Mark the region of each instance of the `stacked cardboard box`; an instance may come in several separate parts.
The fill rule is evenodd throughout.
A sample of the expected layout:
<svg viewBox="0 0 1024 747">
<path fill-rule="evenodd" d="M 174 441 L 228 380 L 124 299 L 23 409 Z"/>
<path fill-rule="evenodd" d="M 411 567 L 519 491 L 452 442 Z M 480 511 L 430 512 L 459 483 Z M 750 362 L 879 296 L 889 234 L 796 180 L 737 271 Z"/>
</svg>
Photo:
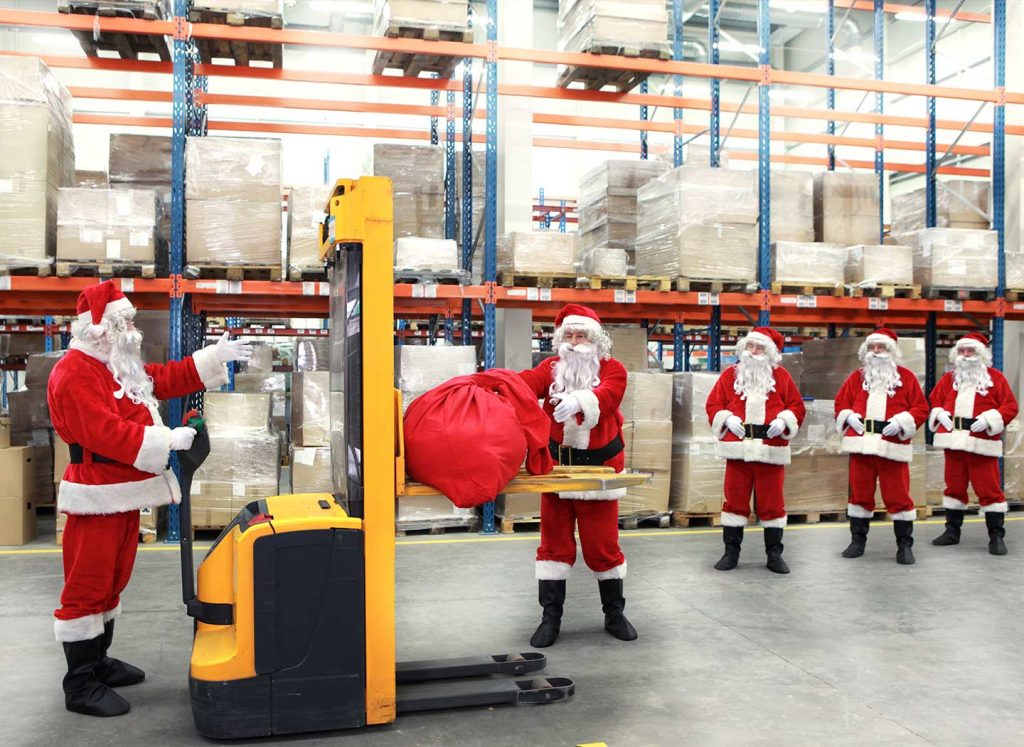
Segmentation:
<svg viewBox="0 0 1024 747">
<path fill-rule="evenodd" d="M 849 284 L 864 287 L 870 287 L 884 284 L 909 285 L 914 282 L 913 271 L 914 247 L 901 245 L 857 245 L 846 248 L 845 280 Z"/>
<path fill-rule="evenodd" d="M 50 373 L 64 353 L 60 352 L 33 354 L 28 357 L 24 389 L 8 393 L 8 405 L 10 420 L 10 432 L 11 444 L 32 447 L 35 451 L 33 462 L 35 473 L 34 497 L 39 505 L 52 505 L 55 499 L 54 482 L 53 432 L 46 399 L 47 385 Z"/>
<path fill-rule="evenodd" d="M 371 173 L 376 176 L 391 178 L 393 191 L 394 238 L 412 237 L 444 239 L 444 178 L 445 160 L 443 146 L 422 146 L 395 145 L 379 143 L 374 145 Z"/>
<path fill-rule="evenodd" d="M 97 188 L 107 188 L 109 185 L 109 178 L 106 171 L 92 171 L 76 170 L 74 186 L 78 188 L 96 189 Z"/>
<path fill-rule="evenodd" d="M 517 494 L 499 494 L 495 502 L 495 515 L 508 522 L 534 521 L 539 520 L 541 508 L 541 493 L 519 493 Z"/>
<path fill-rule="evenodd" d="M 829 171 L 814 175 L 814 203 L 815 241 L 839 244 L 846 246 L 877 243 L 879 238 L 879 194 L 877 177 L 872 174 L 858 174 Z"/>
<path fill-rule="evenodd" d="M 164 136 L 111 133 L 109 143 L 109 181 L 112 189 L 143 189 L 156 191 L 159 204 L 157 230 L 157 244 L 156 259 L 158 273 L 165 274 L 167 270 L 167 254 L 170 243 L 172 213 L 171 208 L 172 193 L 171 162 L 172 138 Z"/>
<path fill-rule="evenodd" d="M 278 494 L 279 477 L 279 438 L 271 425 L 271 397 L 270 393 L 208 392 L 205 397 L 205 415 L 209 427 L 211 447 L 210 455 L 194 476 L 191 490 L 193 523 L 197 527 L 216 528 L 225 526 L 247 503 Z"/>
<path fill-rule="evenodd" d="M 8 446 L 0 449 L 0 546 L 23 545 L 31 541 L 36 537 L 35 450 L 29 446 Z"/>
<path fill-rule="evenodd" d="M 394 254 L 394 271 L 431 272 L 429 271 L 450 272 L 457 271 L 460 267 L 458 247 L 454 240 L 406 237 L 396 239 Z"/>
<path fill-rule="evenodd" d="M 617 276 L 625 275 L 630 267 L 634 267 L 637 231 L 637 190 L 669 169 L 668 163 L 658 161 L 607 161 L 581 178 L 578 204 L 581 259 L 584 275 Z"/>
<path fill-rule="evenodd" d="M 989 214 L 990 192 L 990 181 L 954 179 L 936 182 L 936 218 L 935 227 L 986 230 L 990 228 Z M 912 192 L 893 196 L 891 206 L 891 233 L 896 240 L 902 242 L 909 236 L 926 228 L 926 189 L 922 187 Z"/>
<path fill-rule="evenodd" d="M 619 516 L 648 516 L 667 513 L 671 478 L 673 377 L 668 373 L 629 373 L 627 387 L 621 406 L 624 423 L 623 430 L 626 449 L 626 469 L 653 473 L 649 483 L 627 488 L 627 496 L 619 501 Z"/>
<path fill-rule="evenodd" d="M 320 272 L 325 269 L 320 257 L 321 239 L 321 230 L 325 215 L 324 208 L 333 187 L 315 186 L 291 187 L 288 193 L 288 265 L 289 277 L 296 280 L 301 279 L 302 273 Z"/>
<path fill-rule="evenodd" d="M 785 488 L 786 508 L 788 513 L 833 512 L 845 511 L 848 501 L 848 456 L 841 452 L 841 439 L 835 427 L 834 401 L 830 399 L 820 399 L 805 402 L 806 416 L 798 433 L 791 441 L 791 464 L 787 467 Z"/>
<path fill-rule="evenodd" d="M 838 287 L 844 284 L 846 249 L 841 245 L 825 243 L 804 243 L 780 241 L 771 245 L 772 261 L 772 280 L 776 283 Z"/>
<path fill-rule="evenodd" d="M 793 242 L 808 243 L 815 241 L 814 226 L 814 189 L 813 176 L 810 172 L 788 171 L 772 171 L 770 178 L 772 211 L 770 228 L 772 242 Z"/>
<path fill-rule="evenodd" d="M 0 61 L 0 233 L 4 238 L 0 251 L 0 267 L 43 267 L 51 264 L 56 248 L 58 189 L 74 185 L 74 147 L 71 130 L 71 98 L 46 65 L 34 57 L 2 57 Z"/>
<path fill-rule="evenodd" d="M 555 274 L 575 274 L 577 270 L 578 244 L 579 233 L 564 233 L 548 230 L 528 232 L 515 232 L 499 237 L 497 245 L 497 271 L 518 275 Z"/>
<path fill-rule="evenodd" d="M 326 371 L 312 371 L 292 374 L 292 482 L 293 492 L 332 492 L 331 450 L 330 372 Z"/>
<path fill-rule="evenodd" d="M 914 254 L 914 282 L 925 288 L 984 289 L 993 288 L 997 285 L 998 233 L 993 231 L 950 228 L 930 228 L 917 233 L 917 248 Z"/>
<path fill-rule="evenodd" d="M 638 274 L 753 283 L 756 277 L 758 201 L 755 172 L 682 166 L 670 171 L 639 189 L 638 194 L 639 213 L 637 235 L 636 264 Z"/>
<path fill-rule="evenodd" d="M 150 265 L 155 263 L 156 239 L 156 228 L 158 221 L 158 206 L 156 193 L 151 190 L 121 189 L 89 189 L 67 188 L 59 190 L 57 242 L 57 258 L 63 260 L 79 260 Z"/>
<path fill-rule="evenodd" d="M 193 0 L 192 6 L 194 10 L 208 10 L 232 14 L 241 14 L 245 16 L 269 16 L 280 17 L 283 12 L 283 0 Z"/>
<path fill-rule="evenodd" d="M 191 273 L 198 274 L 200 267 L 231 265 L 281 267 L 281 222 L 282 218 L 281 141 L 268 139 L 203 137 L 188 139 L 186 147 L 186 177 L 188 261 Z"/>
<path fill-rule="evenodd" d="M 431 26 L 446 29 L 463 29 L 467 27 L 467 7 L 464 3 L 447 0 L 374 0 L 375 35 L 384 35 L 389 27 L 418 27 Z"/>
<path fill-rule="evenodd" d="M 605 325 L 604 329 L 611 339 L 612 347 L 611 353 L 614 358 L 622 363 L 626 370 L 636 372 L 647 371 L 649 356 L 647 330 L 641 327 L 633 325 Z"/>
<path fill-rule="evenodd" d="M 711 431 L 705 409 L 707 398 L 718 378 L 717 373 L 674 373 L 672 423 L 672 460 L 670 498 L 670 509 L 693 514 L 713 514 L 720 512 L 723 500 L 724 461 L 716 456 L 716 439 Z"/>
<path fill-rule="evenodd" d="M 668 31 L 667 23 L 668 19 L 665 4 L 657 0 L 633 0 L 626 2 L 619 0 L 559 0 L 558 29 L 558 50 L 574 52 L 588 51 L 599 52 L 622 47 L 649 49 L 663 49 L 667 47 Z"/>
</svg>

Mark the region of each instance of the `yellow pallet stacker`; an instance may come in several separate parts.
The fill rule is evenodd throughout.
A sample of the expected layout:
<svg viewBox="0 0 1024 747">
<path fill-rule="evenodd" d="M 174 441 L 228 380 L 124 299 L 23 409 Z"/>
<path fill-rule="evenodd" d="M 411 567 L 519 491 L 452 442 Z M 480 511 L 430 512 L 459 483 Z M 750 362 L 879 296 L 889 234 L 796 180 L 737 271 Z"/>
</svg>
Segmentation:
<svg viewBox="0 0 1024 747">
<path fill-rule="evenodd" d="M 200 432 L 191 451 L 179 454 L 183 499 L 180 509 L 183 598 L 195 625 L 189 683 L 196 730 L 210 738 L 242 738 L 389 724 L 401 713 L 465 706 L 548 703 L 572 697 L 575 684 L 568 678 L 528 676 L 545 668 L 546 658 L 537 652 L 395 663 L 395 497 L 436 493 L 432 488 L 405 481 L 400 396 L 393 386 L 392 202 L 390 181 L 380 177 L 338 181 L 326 211 L 322 254 L 331 274 L 331 390 L 344 396 L 344 445 L 331 451 L 337 494 L 301 494 L 277 496 L 249 503 L 220 534 L 199 566 L 196 591 L 193 564 L 190 494 L 192 474 L 209 452 L 208 436 L 200 419 L 191 420 Z M 648 474 L 619 475 L 601 468 L 560 468 L 546 477 L 519 475 L 506 489 L 515 492 L 606 489 L 643 483 Z"/>
</svg>

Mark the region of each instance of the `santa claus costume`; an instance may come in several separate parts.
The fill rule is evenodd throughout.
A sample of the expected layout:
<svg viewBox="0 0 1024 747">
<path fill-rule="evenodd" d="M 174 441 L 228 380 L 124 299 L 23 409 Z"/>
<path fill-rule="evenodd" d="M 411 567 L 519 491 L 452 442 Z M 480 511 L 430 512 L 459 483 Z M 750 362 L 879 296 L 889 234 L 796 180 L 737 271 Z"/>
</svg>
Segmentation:
<svg viewBox="0 0 1024 747">
<path fill-rule="evenodd" d="M 850 455 L 848 515 L 852 542 L 841 555 L 847 558 L 856 558 L 864 554 L 870 522 L 874 515 L 876 486 L 880 487 L 885 508 L 893 517 L 898 564 L 913 564 L 913 523 L 916 518 L 915 503 L 909 492 L 909 464 L 914 456 L 911 439 L 928 417 L 928 404 L 915 374 L 901 365 L 897 334 L 883 327 L 869 335 L 858 351 L 862 367 L 850 374 L 835 398 L 836 428 L 842 436 L 842 450 Z"/>
<path fill-rule="evenodd" d="M 789 573 L 789 569 L 782 557 L 786 514 L 783 490 L 785 465 L 790 463 L 790 440 L 796 435 L 806 413 L 801 396 L 789 373 L 779 366 L 784 340 L 781 334 L 769 327 L 757 327 L 737 343 L 738 362 L 722 373 L 707 399 L 706 410 L 713 432 L 719 440 L 716 453 L 727 460 L 724 481 L 724 502 L 721 516 L 725 553 L 715 567 L 719 570 L 732 570 L 738 563 L 744 531 L 750 512 L 751 493 L 755 493 L 757 515 L 763 527 L 768 569 L 778 573 Z"/>
<path fill-rule="evenodd" d="M 943 502 L 946 513 L 945 531 L 932 544 L 942 546 L 958 544 L 968 501 L 968 483 L 979 498 L 980 512 L 984 515 L 989 536 L 989 552 L 995 555 L 1006 555 L 1004 520 L 1007 506 L 1002 487 L 998 459 L 1003 454 L 1002 435 L 1006 425 L 1018 415 L 1018 404 L 1004 375 L 991 366 L 992 360 L 987 337 L 978 333 L 970 333 L 959 340 L 949 355 L 954 368 L 940 379 L 930 395 L 931 411 L 928 425 L 934 432 L 934 445 L 945 450 L 945 488 Z"/>
<path fill-rule="evenodd" d="M 624 468 L 623 418 L 619 409 L 628 379 L 624 366 L 611 357 L 611 342 L 596 313 L 587 307 L 570 303 L 557 314 L 554 344 L 558 355 L 544 360 L 536 368 L 519 373 L 538 398 L 543 398 L 543 408 L 551 419 L 550 451 L 557 465 L 608 466 L 620 473 Z M 623 581 L 628 566 L 618 543 L 618 500 L 626 495 L 624 489 L 541 494 L 541 543 L 537 552 L 535 568 L 543 619 L 530 641 L 535 648 L 553 645 L 559 633 L 568 577 L 577 556 L 574 529 L 578 527 L 584 560 L 598 581 L 607 632 L 622 640 L 634 640 L 638 635 L 624 615 Z"/>
<path fill-rule="evenodd" d="M 139 509 L 180 501 L 178 482 L 168 466 L 171 450 L 189 449 L 196 432 L 190 428 L 168 428 L 161 420 L 157 400 L 178 397 L 227 382 L 226 361 L 249 359 L 249 344 L 222 340 L 188 358 L 163 364 L 143 364 L 139 355 L 143 335 L 132 324 L 135 308 L 110 280 L 87 288 L 79 296 L 70 349 L 56 365 L 49 377 L 47 399 L 54 430 L 69 446 L 70 462 L 61 479 L 57 509 L 67 515 L 62 550 L 65 582 L 54 624 L 56 639 L 63 644 L 68 670 L 63 682 L 67 710 L 95 716 L 122 716 L 131 706 L 113 688 L 140 683 L 145 676 L 141 669 L 106 656 L 113 639 L 114 621 L 121 611 L 120 597 L 131 576 L 138 541 Z"/>
</svg>

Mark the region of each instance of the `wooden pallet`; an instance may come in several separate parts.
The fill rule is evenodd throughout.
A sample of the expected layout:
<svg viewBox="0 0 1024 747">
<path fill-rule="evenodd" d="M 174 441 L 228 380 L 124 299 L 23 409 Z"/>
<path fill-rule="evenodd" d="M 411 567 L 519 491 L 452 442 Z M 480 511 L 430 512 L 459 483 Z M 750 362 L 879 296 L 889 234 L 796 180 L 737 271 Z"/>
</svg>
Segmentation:
<svg viewBox="0 0 1024 747">
<path fill-rule="evenodd" d="M 238 41 L 200 38 L 195 40 L 202 63 L 210 64 L 213 59 L 232 59 L 236 66 L 248 66 L 255 62 L 270 62 L 273 68 L 282 68 L 282 45 L 262 42 Z M 189 17 L 190 23 L 204 23 L 239 27 L 243 26 L 279 29 L 283 28 L 283 18 L 279 15 L 251 14 L 200 9 L 190 10 Z"/>
<path fill-rule="evenodd" d="M 772 282 L 771 287 L 771 292 L 776 295 L 785 294 L 791 294 L 809 296 L 820 295 L 842 297 L 845 293 L 845 287 L 843 284 L 833 285 L 819 285 L 809 284 L 809 285 L 778 282 Z"/>
<path fill-rule="evenodd" d="M 405 284 L 427 284 L 468 285 L 470 281 L 470 272 L 465 270 L 430 270 L 404 269 L 394 268 L 394 282 Z"/>
<path fill-rule="evenodd" d="M 461 59 L 452 56 L 378 50 L 375 56 L 372 71 L 374 75 L 381 75 L 386 70 L 392 69 L 400 71 L 404 76 L 417 77 L 424 73 L 430 74 L 435 73 L 442 78 L 451 78 Z M 465 43 L 473 43 L 473 33 L 471 29 L 428 25 L 405 25 L 392 23 L 382 30 L 383 36 L 390 38 L 404 38 Z"/>
<path fill-rule="evenodd" d="M 308 282 L 325 281 L 328 279 L 327 270 L 321 266 L 311 267 L 290 266 L 288 272 L 288 279 L 292 282 Z"/>
<path fill-rule="evenodd" d="M 712 527 L 721 527 L 721 513 L 692 513 L 680 511 L 671 511 L 671 525 L 674 527 L 686 528 L 703 526 Z"/>
<path fill-rule="evenodd" d="M 504 287 L 571 288 L 575 288 L 579 277 L 576 273 L 519 273 L 508 271 L 500 271 L 498 275 L 498 284 Z"/>
<path fill-rule="evenodd" d="M 671 513 L 652 514 L 646 513 L 629 516 L 619 516 L 618 523 L 621 530 L 635 530 L 644 527 L 648 527 L 667 528 L 671 526 Z"/>
<path fill-rule="evenodd" d="M 478 532 L 480 527 L 479 517 L 471 517 L 446 520 L 438 520 L 428 526 L 424 526 L 424 520 L 396 520 L 396 537 L 402 537 L 412 535 L 437 535 L 458 532 Z"/>
<path fill-rule="evenodd" d="M 585 90 L 595 91 L 610 87 L 617 92 L 624 93 L 633 89 L 649 76 L 647 72 L 584 66 L 560 66 L 556 86 L 563 88 L 569 88 L 579 83 Z M 644 47 L 603 43 L 597 43 L 588 50 L 581 50 L 592 54 L 613 55 L 630 58 L 638 58 L 668 60 L 671 56 L 667 45 Z"/>
<path fill-rule="evenodd" d="M 202 263 L 198 264 L 189 262 L 186 267 L 186 275 L 191 278 L 223 279 L 239 281 L 244 280 L 261 280 L 280 281 L 282 273 L 280 264 L 264 265 L 231 265 Z"/>
<path fill-rule="evenodd" d="M 1024 289 L 1007 289 L 1005 293 L 1005 298 L 1010 301 L 1017 302 L 1024 301 Z"/>
<path fill-rule="evenodd" d="M 995 289 L 991 288 L 987 289 L 973 289 L 931 286 L 924 286 L 922 289 L 922 297 L 927 299 L 960 300 L 979 300 L 984 301 L 995 299 Z"/>
<path fill-rule="evenodd" d="M 711 292 L 716 293 L 729 292 L 744 293 L 757 284 L 738 281 L 677 277 L 671 282 L 677 292 Z"/>
<path fill-rule="evenodd" d="M 635 291 L 641 288 L 662 291 L 670 291 L 672 287 L 672 282 L 668 277 L 628 275 L 622 276 L 602 276 L 592 275 L 578 278 L 577 287 L 595 290 L 608 289 L 620 289 L 628 291 Z"/>
<path fill-rule="evenodd" d="M 533 517 L 514 516 L 512 517 L 500 517 L 499 530 L 503 534 L 511 534 L 515 532 L 517 528 L 526 531 L 538 531 L 541 520 L 539 516 Z"/>
<path fill-rule="evenodd" d="M 57 261 L 56 266 L 56 275 L 60 277 L 76 277 L 80 276 L 95 277 L 138 277 L 151 279 L 156 277 L 155 265 L 126 262 L 70 261 Z"/>
<path fill-rule="evenodd" d="M 4 266 L 0 265 L 0 276 L 26 276 L 49 277 L 53 272 L 53 267 L 50 263 L 31 266 Z M 0 264 L 4 261 L 0 259 Z"/>
<path fill-rule="evenodd" d="M 845 522 L 848 516 L 845 509 L 841 511 L 823 511 L 787 512 L 787 523 L 798 524 L 815 524 L 823 522 Z"/>
<path fill-rule="evenodd" d="M 852 296 L 859 297 L 902 298 L 917 299 L 921 298 L 921 286 L 917 284 L 883 284 L 885 283 L 867 287 L 861 287 L 857 286 L 852 289 Z"/>
<path fill-rule="evenodd" d="M 92 30 L 72 30 L 73 34 L 88 57 L 99 57 L 100 51 L 117 53 L 121 59 L 137 60 L 141 54 L 157 55 L 161 61 L 169 62 L 172 58 L 165 36 L 152 35 L 104 32 L 96 39 Z M 102 0 L 63 0 L 58 5 L 58 12 L 65 14 L 86 15 L 113 18 L 124 18 L 150 20 L 164 20 L 160 2 L 153 2 L 149 8 L 133 8 L 115 7 L 112 3 Z"/>
</svg>

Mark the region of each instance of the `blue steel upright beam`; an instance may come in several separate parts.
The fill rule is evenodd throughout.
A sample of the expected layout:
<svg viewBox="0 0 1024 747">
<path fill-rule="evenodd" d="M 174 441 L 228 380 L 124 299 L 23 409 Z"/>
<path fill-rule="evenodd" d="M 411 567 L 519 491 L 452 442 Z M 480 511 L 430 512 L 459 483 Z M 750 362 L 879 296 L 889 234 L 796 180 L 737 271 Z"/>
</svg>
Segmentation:
<svg viewBox="0 0 1024 747">
<path fill-rule="evenodd" d="M 672 0 L 673 46 L 673 60 L 682 62 L 683 17 L 682 0 Z M 674 132 L 673 145 L 673 165 L 677 167 L 682 165 L 683 159 L 683 139 L 682 135 L 683 111 L 682 107 L 673 107 Z M 674 95 L 677 99 L 682 97 L 683 91 L 683 79 L 681 75 L 674 75 Z"/>
<path fill-rule="evenodd" d="M 721 341 L 722 335 L 720 306 L 713 306 L 708 332 L 708 370 L 715 372 L 721 371 Z"/>
<path fill-rule="evenodd" d="M 835 76 L 835 51 L 834 47 L 835 33 L 834 0 L 828 0 L 828 4 L 826 20 L 826 45 L 825 49 L 826 75 Z M 826 108 L 831 112 L 835 111 L 836 97 L 834 88 L 827 88 L 826 93 Z M 835 171 L 835 144 L 830 142 L 827 147 L 828 171 Z M 836 121 L 829 119 L 827 123 L 827 133 L 830 137 L 834 137 L 836 133 Z"/>
<path fill-rule="evenodd" d="M 431 145 L 439 145 L 438 117 L 432 115 L 430 118 L 430 139 Z M 434 89 L 430 91 L 430 106 L 435 107 L 439 106 L 439 90 Z M 434 73 L 433 77 L 436 79 L 439 78 L 439 74 Z"/>
<path fill-rule="evenodd" d="M 472 58 L 467 57 L 462 60 L 463 74 L 462 171 L 461 259 L 463 271 L 472 272 L 473 214 L 473 153 L 472 149 L 473 135 L 473 101 L 472 78 Z M 467 299 L 462 302 L 461 317 L 462 345 L 472 345 L 472 302 Z M 472 28 L 472 8 L 469 4 L 467 16 L 467 25 Z"/>
<path fill-rule="evenodd" d="M 937 225 L 936 183 L 936 97 L 926 97 L 926 106 L 928 125 L 926 133 L 926 207 L 925 224 L 928 229 Z M 925 0 L 926 21 L 925 26 L 925 42 L 926 84 L 936 85 L 936 25 L 935 21 L 936 7 L 936 0 Z"/>
<path fill-rule="evenodd" d="M 720 110 L 720 80 L 716 78 L 710 78 L 710 111 L 709 126 L 710 148 L 710 167 L 716 167 L 720 166 L 720 127 L 721 123 Z M 708 48 L 709 64 L 719 65 L 720 57 L 719 47 L 720 37 L 718 19 L 720 4 L 720 0 L 708 0 Z"/>
<path fill-rule="evenodd" d="M 758 134 L 759 235 L 758 278 L 762 295 L 770 289 L 770 272 L 771 268 L 770 251 L 770 113 L 770 23 L 769 0 L 758 0 L 759 65 L 761 70 L 759 89 Z M 766 307 L 759 310 L 759 325 L 766 326 L 770 324 L 770 312 Z"/>
<path fill-rule="evenodd" d="M 444 208 L 445 220 L 445 238 L 451 240 L 456 239 L 456 159 L 455 136 L 455 92 L 450 90 L 446 92 L 447 110 L 445 140 L 446 167 L 445 172 L 445 204 Z"/>
<path fill-rule="evenodd" d="M 884 200 L 886 179 L 884 169 L 884 151 L 883 146 L 884 126 L 879 120 L 875 125 L 875 139 L 874 168 L 878 180 L 879 196 L 879 212 L 878 243 L 882 244 L 884 240 Z M 874 75 L 876 80 L 881 81 L 884 77 L 884 0 L 874 0 Z M 875 96 L 875 112 L 879 115 L 884 114 L 884 94 L 880 90 Z"/>
<path fill-rule="evenodd" d="M 54 348 L 53 342 L 52 329 L 54 322 L 54 316 L 48 315 L 44 317 L 44 352 L 53 352 Z"/>
<path fill-rule="evenodd" d="M 498 138 L 497 119 L 498 109 L 497 28 L 498 0 L 487 0 L 487 22 L 486 97 L 485 227 L 484 282 L 489 291 L 484 300 L 484 369 L 490 369 L 496 366 L 496 310 L 494 292 L 496 285 L 497 194 Z M 483 505 L 482 534 L 495 534 L 494 502 Z"/>
<path fill-rule="evenodd" d="M 648 132 L 641 128 L 640 135 L 640 156 L 641 160 L 648 160 Z M 649 120 L 649 112 L 647 104 L 640 105 L 640 120 L 643 124 Z M 640 93 L 644 95 L 648 94 L 649 90 L 649 83 L 646 77 L 640 84 Z"/>
<path fill-rule="evenodd" d="M 993 197 L 992 226 L 998 237 L 998 261 L 997 300 L 1000 305 L 993 320 L 992 346 L 994 367 L 1002 371 L 1004 362 L 1004 303 L 1006 276 L 1005 249 L 1005 132 L 1006 0 L 993 0 L 993 46 L 994 84 L 999 95 L 993 110 L 992 167 L 992 193 Z"/>
<path fill-rule="evenodd" d="M 688 348 L 685 343 L 684 338 L 684 330 L 682 322 L 676 321 L 673 326 L 673 372 L 683 372 L 688 358 Z"/>
</svg>

